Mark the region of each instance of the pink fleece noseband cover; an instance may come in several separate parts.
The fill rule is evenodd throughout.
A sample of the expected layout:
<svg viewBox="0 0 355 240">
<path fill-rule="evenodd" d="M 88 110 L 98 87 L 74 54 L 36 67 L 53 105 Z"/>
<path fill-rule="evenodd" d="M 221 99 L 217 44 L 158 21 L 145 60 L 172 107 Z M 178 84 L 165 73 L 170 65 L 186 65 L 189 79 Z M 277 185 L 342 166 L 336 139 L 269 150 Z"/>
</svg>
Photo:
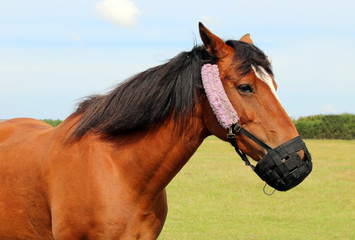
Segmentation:
<svg viewBox="0 0 355 240">
<path fill-rule="evenodd" d="M 228 98 L 222 84 L 219 74 L 219 70 L 217 65 L 205 64 L 202 68 L 201 73 L 203 86 L 205 90 L 209 103 L 221 126 L 227 129 L 235 123 L 239 122 L 239 118 L 236 112 Z"/>
</svg>

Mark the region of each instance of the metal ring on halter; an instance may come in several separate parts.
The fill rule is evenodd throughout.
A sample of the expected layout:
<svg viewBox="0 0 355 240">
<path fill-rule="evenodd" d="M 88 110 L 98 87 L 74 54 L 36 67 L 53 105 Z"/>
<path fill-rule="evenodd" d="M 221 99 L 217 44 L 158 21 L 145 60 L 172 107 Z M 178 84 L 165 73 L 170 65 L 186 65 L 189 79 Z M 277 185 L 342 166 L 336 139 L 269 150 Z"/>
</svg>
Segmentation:
<svg viewBox="0 0 355 240">
<path fill-rule="evenodd" d="M 267 193 L 265 190 L 265 188 L 267 184 L 266 182 L 263 188 L 263 191 L 265 195 L 269 196 L 273 195 L 276 190 L 275 187 L 272 193 Z"/>
</svg>

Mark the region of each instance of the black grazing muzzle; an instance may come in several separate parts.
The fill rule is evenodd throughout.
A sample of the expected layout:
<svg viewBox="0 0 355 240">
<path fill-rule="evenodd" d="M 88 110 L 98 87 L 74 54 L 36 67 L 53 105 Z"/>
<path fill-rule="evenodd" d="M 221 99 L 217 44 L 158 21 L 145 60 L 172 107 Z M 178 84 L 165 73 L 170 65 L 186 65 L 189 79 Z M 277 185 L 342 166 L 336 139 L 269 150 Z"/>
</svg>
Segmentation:
<svg viewBox="0 0 355 240">
<path fill-rule="evenodd" d="M 286 191 L 296 186 L 304 180 L 309 174 L 312 170 L 311 156 L 305 144 L 300 136 L 298 136 L 288 141 L 273 149 L 269 149 L 267 154 L 258 162 L 254 169 L 255 173 L 263 180 L 271 186 L 280 191 Z M 304 152 L 304 159 L 302 160 L 297 152 L 301 150 L 305 151 Z"/>
<path fill-rule="evenodd" d="M 272 148 L 257 138 L 237 123 L 232 126 L 229 130 L 229 134 L 227 136 L 229 140 L 246 165 L 251 167 L 257 175 L 269 185 L 279 191 L 286 191 L 296 186 L 304 180 L 309 175 L 312 170 L 311 156 L 305 144 L 300 136 L 298 136 L 282 144 L 275 148 Z M 237 144 L 235 135 L 232 131 L 240 132 L 267 150 L 267 154 L 259 161 L 255 167 L 251 165 L 245 154 L 241 152 Z M 304 150 L 304 157 L 302 160 L 297 152 Z"/>
</svg>

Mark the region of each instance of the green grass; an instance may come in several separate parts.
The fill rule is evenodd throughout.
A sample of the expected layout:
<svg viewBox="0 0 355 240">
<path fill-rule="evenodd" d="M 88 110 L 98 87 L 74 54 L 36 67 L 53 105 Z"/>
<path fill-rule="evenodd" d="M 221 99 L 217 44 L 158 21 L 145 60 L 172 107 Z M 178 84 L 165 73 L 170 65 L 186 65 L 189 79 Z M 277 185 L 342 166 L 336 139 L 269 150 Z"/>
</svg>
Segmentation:
<svg viewBox="0 0 355 240">
<path fill-rule="evenodd" d="M 167 220 L 159 240 L 187 239 L 192 240 L 226 239 L 261 240 L 306 240 L 317 239 L 321 240 L 346 239 L 355 239 L 355 141 L 331 140 L 307 140 L 306 143 L 312 155 L 314 167 L 313 171 L 305 181 L 295 188 L 285 192 L 276 192 L 271 196 L 265 196 L 262 190 L 264 184 L 249 168 L 244 165 L 232 148 L 228 144 L 213 137 L 207 139 L 188 163 L 167 187 L 169 211 Z"/>
</svg>

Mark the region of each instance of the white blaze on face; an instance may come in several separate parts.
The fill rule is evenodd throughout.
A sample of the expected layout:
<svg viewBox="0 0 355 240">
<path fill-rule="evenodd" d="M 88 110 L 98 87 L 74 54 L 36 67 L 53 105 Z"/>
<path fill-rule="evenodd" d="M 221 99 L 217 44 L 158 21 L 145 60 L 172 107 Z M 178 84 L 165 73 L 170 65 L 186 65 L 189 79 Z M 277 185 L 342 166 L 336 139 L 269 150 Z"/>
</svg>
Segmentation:
<svg viewBox="0 0 355 240">
<path fill-rule="evenodd" d="M 275 96 L 277 100 L 281 103 L 281 102 L 278 96 L 275 88 L 273 83 L 273 79 L 270 76 L 266 71 L 265 69 L 259 66 L 261 73 L 260 73 L 256 70 L 254 66 L 252 66 L 252 70 L 253 69 L 256 76 L 259 79 L 266 83 L 270 88 L 272 92 Z"/>
</svg>

